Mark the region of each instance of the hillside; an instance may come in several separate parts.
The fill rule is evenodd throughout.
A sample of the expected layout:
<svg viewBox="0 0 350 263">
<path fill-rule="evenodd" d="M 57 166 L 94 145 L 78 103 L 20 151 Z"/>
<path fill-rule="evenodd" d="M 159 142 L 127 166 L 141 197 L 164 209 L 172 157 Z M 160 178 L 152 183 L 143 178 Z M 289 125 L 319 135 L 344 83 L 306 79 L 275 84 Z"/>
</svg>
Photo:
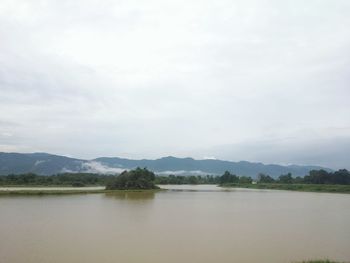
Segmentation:
<svg viewBox="0 0 350 263">
<path fill-rule="evenodd" d="M 113 157 L 102 157 L 91 160 L 78 159 L 45 153 L 31 153 L 27 154 L 19 153 L 0 153 L 0 175 L 27 173 L 31 172 L 43 175 L 48 175 L 66 172 L 83 172 L 106 173 L 117 173 L 138 167 L 145 167 L 159 174 L 182 174 L 186 175 L 193 174 L 207 174 L 220 175 L 227 170 L 238 175 L 243 175 L 255 177 L 259 173 L 265 173 L 277 178 L 280 174 L 292 173 L 293 176 L 305 176 L 310 170 L 317 169 L 325 169 L 331 172 L 331 169 L 315 166 L 302 166 L 296 165 L 286 166 L 271 164 L 254 163 L 245 161 L 236 162 L 206 159 L 204 160 L 196 160 L 192 158 L 177 158 L 171 156 L 153 160 L 144 159 L 140 160 L 136 160 Z"/>
</svg>

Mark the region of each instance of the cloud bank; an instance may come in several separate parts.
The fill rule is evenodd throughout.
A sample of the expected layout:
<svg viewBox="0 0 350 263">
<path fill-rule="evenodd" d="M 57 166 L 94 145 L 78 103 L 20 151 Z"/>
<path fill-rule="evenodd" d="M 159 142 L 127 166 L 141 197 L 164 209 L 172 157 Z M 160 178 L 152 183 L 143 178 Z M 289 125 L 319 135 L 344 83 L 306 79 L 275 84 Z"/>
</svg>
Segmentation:
<svg viewBox="0 0 350 263">
<path fill-rule="evenodd" d="M 208 156 L 236 161 L 241 160 L 322 165 L 333 168 L 350 168 L 350 105 L 350 59 L 350 2 L 346 0 L 291 1 L 259 0 L 149 1 L 46 0 L 42 1 L 1 0 L 0 8 L 0 151 L 47 152 L 91 159 L 97 156 L 117 156 L 133 158 L 154 158 L 171 155 L 201 158 Z"/>
</svg>

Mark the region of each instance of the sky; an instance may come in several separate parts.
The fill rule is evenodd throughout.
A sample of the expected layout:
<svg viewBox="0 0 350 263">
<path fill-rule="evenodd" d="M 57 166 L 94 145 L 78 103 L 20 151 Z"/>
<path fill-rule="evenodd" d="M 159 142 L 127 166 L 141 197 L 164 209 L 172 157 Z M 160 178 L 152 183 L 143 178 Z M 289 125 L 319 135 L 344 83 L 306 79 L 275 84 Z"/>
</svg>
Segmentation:
<svg viewBox="0 0 350 263">
<path fill-rule="evenodd" d="M 350 0 L 220 0 L 173 0 L 130 0 L 0 0 L 0 152 L 46 152 L 87 159 L 103 156 L 115 156 L 131 158 L 158 158 L 163 156 L 192 157 L 199 159 L 212 158 L 236 161 L 244 160 L 264 163 L 321 165 L 335 169 L 350 167 Z"/>
</svg>

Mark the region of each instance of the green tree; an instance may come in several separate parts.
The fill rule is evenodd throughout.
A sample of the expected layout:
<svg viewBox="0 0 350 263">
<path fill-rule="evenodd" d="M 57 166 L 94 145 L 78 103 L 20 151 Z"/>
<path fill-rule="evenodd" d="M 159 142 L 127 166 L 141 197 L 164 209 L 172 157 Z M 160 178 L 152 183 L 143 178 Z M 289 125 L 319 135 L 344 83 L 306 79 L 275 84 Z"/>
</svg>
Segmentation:
<svg viewBox="0 0 350 263">
<path fill-rule="evenodd" d="M 242 177 L 239 177 L 239 184 L 251 184 L 253 180 L 252 179 L 251 177 L 244 176 L 240 176 Z"/>
<path fill-rule="evenodd" d="M 261 183 L 274 183 L 275 181 L 271 176 L 261 173 L 259 173 L 258 176 L 258 182 Z"/>
<path fill-rule="evenodd" d="M 220 184 L 231 183 L 238 183 L 239 179 L 238 176 L 235 175 L 230 173 L 229 171 L 225 171 L 225 173 L 221 176 L 219 180 Z"/>
<path fill-rule="evenodd" d="M 159 188 L 154 184 L 155 178 L 155 174 L 145 168 L 142 169 L 138 167 L 134 170 L 126 171 L 122 172 L 120 175 L 115 177 L 108 182 L 105 189 L 109 190 L 122 189 L 120 190 L 135 189 L 154 189 Z"/>
<path fill-rule="evenodd" d="M 278 177 L 278 182 L 282 184 L 289 184 L 293 183 L 293 178 L 291 173 L 287 173 L 289 174 L 283 174 Z"/>
<path fill-rule="evenodd" d="M 289 184 L 293 183 L 293 179 L 291 173 L 287 173 L 289 174 L 279 176 L 278 180 L 280 183 Z"/>
<path fill-rule="evenodd" d="M 189 184 L 198 184 L 199 179 L 195 176 L 189 176 L 188 179 Z"/>
</svg>

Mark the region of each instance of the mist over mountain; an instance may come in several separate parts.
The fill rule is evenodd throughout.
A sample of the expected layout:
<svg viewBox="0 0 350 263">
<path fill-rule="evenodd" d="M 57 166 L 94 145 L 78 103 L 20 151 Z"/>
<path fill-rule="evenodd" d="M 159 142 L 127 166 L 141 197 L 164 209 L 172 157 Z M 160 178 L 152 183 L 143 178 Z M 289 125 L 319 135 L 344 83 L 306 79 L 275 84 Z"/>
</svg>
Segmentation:
<svg viewBox="0 0 350 263">
<path fill-rule="evenodd" d="M 43 175 L 48 175 L 60 173 L 68 171 L 72 171 L 77 172 L 81 171 L 81 169 L 85 161 L 73 158 L 62 156 L 44 153 L 31 153 L 27 154 L 19 153 L 5 153 L 1 152 L 0 155 L 0 175 L 26 173 L 31 172 Z"/>
<path fill-rule="evenodd" d="M 286 166 L 274 164 L 270 164 L 254 163 L 246 161 L 235 162 L 211 159 L 197 160 L 190 158 L 180 158 L 169 156 L 153 160 L 145 159 L 137 160 L 114 157 L 101 157 L 90 160 L 79 159 L 56 155 L 45 153 L 6 153 L 2 152 L 0 155 L 0 175 L 27 173 L 30 172 L 42 175 L 49 175 L 67 172 L 87 172 L 109 174 L 113 174 L 138 167 L 146 167 L 158 174 L 195 175 L 204 175 L 209 174 L 216 175 L 220 175 L 226 170 L 238 175 L 250 176 L 254 178 L 260 173 L 264 173 L 276 178 L 281 174 L 292 173 L 293 176 L 304 176 L 311 170 L 324 169 L 331 172 L 331 169 L 317 166 L 310 166 L 292 165 Z"/>
</svg>

